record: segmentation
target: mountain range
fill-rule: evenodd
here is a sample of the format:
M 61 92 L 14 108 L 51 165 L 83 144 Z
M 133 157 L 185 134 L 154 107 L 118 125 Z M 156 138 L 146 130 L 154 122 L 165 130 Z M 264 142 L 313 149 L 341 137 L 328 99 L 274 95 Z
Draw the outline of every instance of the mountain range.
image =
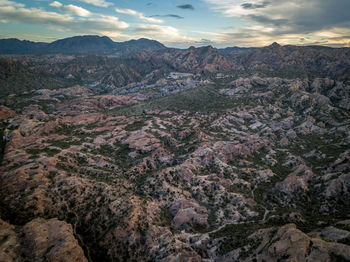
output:
M 157 41 L 142 38 L 137 40 L 132 40 L 124 42 L 115 42 L 105 36 L 86 35 L 84 36 L 76 36 L 55 41 L 51 43 L 35 42 L 24 40 L 23 41 L 14 38 L 8 39 L 0 39 L 0 54 L 58 54 L 81 55 L 95 54 L 96 55 L 116 55 L 121 54 L 126 55 L 143 50 L 158 50 L 165 49 L 165 46 Z
M 240 71 L 259 71 L 273 75 L 278 75 L 282 73 L 285 77 L 306 76 L 313 77 L 317 76 L 330 77 L 346 81 L 350 80 L 350 48 L 334 48 L 319 46 L 297 46 L 289 45 L 281 46 L 277 42 L 265 47 L 254 47 L 250 48 L 232 47 L 220 49 L 207 46 L 197 48 L 193 47 L 186 49 L 168 48 L 158 41 L 141 38 L 124 42 L 115 42 L 105 36 L 76 36 L 55 41 L 51 43 L 34 42 L 15 39 L 0 39 L 0 54 L 7 55 L 37 55 L 41 54 L 82 56 L 91 55 L 106 56 L 110 58 L 135 59 L 141 62 L 148 62 L 156 67 L 165 68 L 172 68 L 181 71 L 199 72 Z

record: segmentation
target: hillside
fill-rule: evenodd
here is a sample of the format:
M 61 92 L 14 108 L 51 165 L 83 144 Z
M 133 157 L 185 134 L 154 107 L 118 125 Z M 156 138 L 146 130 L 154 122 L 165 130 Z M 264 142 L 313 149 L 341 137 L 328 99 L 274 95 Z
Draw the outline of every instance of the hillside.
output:
M 46 43 L 40 43 L 24 40 L 23 41 L 13 38 L 9 39 L 0 39 L 0 54 L 24 54 L 40 52 L 40 50 L 45 49 L 48 44 Z
M 61 77 L 49 74 L 43 72 L 39 72 L 32 70 L 26 65 L 11 59 L 0 58 L 0 97 L 5 97 L 11 94 L 17 95 L 27 93 L 39 89 L 47 89 L 62 88 L 73 83 L 69 80 L 63 79 Z
M 198 48 L 146 50 L 122 57 L 59 55 L 11 55 L 14 59 L 1 59 L 0 153 L 0 261 L 36 261 L 68 258 L 72 261 L 287 261 L 350 261 L 350 117 L 349 48 L 300 47 L 273 45 L 261 48 L 219 50 L 210 46 Z M 70 41 L 58 45 L 70 46 Z M 100 38 L 105 45 L 111 42 Z M 156 42 L 155 49 L 162 48 Z
M 105 36 L 102 37 L 93 35 L 86 35 L 84 36 L 76 36 L 55 41 L 51 43 L 39 43 L 28 41 L 21 41 L 17 39 L 0 39 L 0 54 L 55 54 L 78 55 L 105 55 L 122 56 L 129 55 L 144 50 L 160 50 L 165 48 L 165 46 L 157 41 L 145 39 L 132 40 L 124 42 L 115 42 Z

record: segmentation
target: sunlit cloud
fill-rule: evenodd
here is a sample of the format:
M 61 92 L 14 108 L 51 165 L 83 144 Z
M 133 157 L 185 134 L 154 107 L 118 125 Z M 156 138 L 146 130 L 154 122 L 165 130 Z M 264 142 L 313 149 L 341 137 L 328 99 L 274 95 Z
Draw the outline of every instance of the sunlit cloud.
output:
M 140 24 L 135 30 L 136 33 L 141 33 L 145 35 L 156 35 L 161 37 L 174 38 L 178 38 L 180 37 L 180 33 L 179 30 L 173 27 L 169 26 L 165 26 L 150 24 Z
M 119 13 L 124 14 L 130 15 L 139 18 L 139 19 L 147 22 L 156 23 L 163 23 L 164 21 L 160 19 L 158 19 L 151 17 L 146 17 L 143 13 L 130 9 L 121 9 L 115 8 L 115 11 Z
M 14 23 L 31 24 L 44 25 L 59 30 L 82 34 L 88 34 L 113 35 L 120 35 L 123 30 L 129 27 L 128 23 L 120 21 L 118 17 L 91 13 L 87 17 L 81 16 L 77 18 L 69 14 L 62 14 L 54 12 L 49 12 L 41 9 L 35 8 L 16 7 L 13 5 L 6 5 L 2 4 L 0 10 L 0 22 L 5 23 Z M 53 6 L 60 9 L 65 7 L 69 8 L 69 12 L 78 15 L 77 12 L 81 15 L 88 14 L 79 9 L 72 9 L 68 6 L 65 6 L 56 1 L 57 2 L 53 2 Z
M 277 42 L 282 45 L 286 45 L 290 44 L 297 45 L 325 45 L 335 47 L 346 46 L 350 46 L 350 29 L 334 29 L 331 31 L 323 31 L 304 34 L 291 33 L 276 36 L 273 32 L 273 28 L 258 26 L 252 26 L 248 27 L 242 27 L 238 28 L 232 32 L 208 32 L 196 31 L 193 33 L 204 34 L 208 35 L 208 44 L 214 45 L 218 47 L 237 46 L 248 47 L 265 46 L 269 45 L 273 42 Z
M 134 31 L 138 37 L 145 37 L 154 38 L 154 36 L 157 36 L 157 39 L 162 41 L 163 43 L 168 44 L 172 44 L 177 43 L 180 45 L 186 43 L 187 45 L 194 42 L 201 40 L 193 37 L 189 37 L 182 34 L 181 31 L 176 28 L 171 26 L 167 26 L 150 24 L 140 24 Z
M 64 12 L 66 12 L 74 14 L 82 17 L 86 17 L 91 15 L 91 12 L 81 7 L 70 4 L 68 5 L 64 5 L 61 3 L 57 1 L 55 1 L 51 3 L 50 6 L 55 7 Z
M 61 24 L 73 21 L 73 17 L 69 15 L 65 14 L 59 14 L 54 12 L 50 12 L 44 11 L 40 9 L 34 8 L 22 8 L 24 7 L 17 8 L 13 6 L 1 6 L 0 11 L 0 21 L 4 23 L 12 22 L 15 23 L 19 23 L 40 24 L 44 23 L 47 25 L 54 25 Z
M 23 7 L 26 5 L 19 3 L 17 3 L 12 1 L 4 0 L 0 0 L 0 6 L 8 6 L 19 7 Z
M 79 1 L 84 2 L 88 4 L 94 5 L 100 7 L 108 7 L 113 5 L 113 3 L 102 0 L 81 0 Z

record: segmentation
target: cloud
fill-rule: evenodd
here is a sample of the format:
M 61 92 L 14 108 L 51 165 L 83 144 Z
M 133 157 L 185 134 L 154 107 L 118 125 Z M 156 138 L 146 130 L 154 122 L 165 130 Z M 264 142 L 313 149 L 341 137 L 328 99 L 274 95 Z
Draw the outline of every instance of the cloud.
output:
M 245 3 L 244 2 L 241 6 L 246 9 L 252 9 L 263 8 L 270 4 L 270 2 L 266 1 L 264 2 L 263 2 L 260 4 Z
M 165 15 L 153 15 L 148 17 L 167 17 L 179 19 L 183 19 L 184 17 L 174 14 L 169 14 Z
M 259 46 L 265 46 L 269 45 L 273 42 L 277 42 L 283 45 L 291 44 L 298 45 L 325 45 L 334 47 L 345 46 L 350 46 L 350 29 L 341 28 L 335 29 L 332 31 L 322 31 L 315 33 L 303 34 L 293 33 L 280 35 L 276 35 L 272 27 L 252 26 L 250 27 L 243 27 L 237 28 L 234 32 L 218 33 L 214 33 L 206 32 L 208 36 L 212 36 L 211 40 L 215 46 L 221 47 L 234 46 L 252 47 Z
M 64 12 L 68 12 L 82 17 L 86 17 L 91 15 L 91 12 L 81 7 L 70 4 L 68 5 L 64 5 L 61 3 L 57 1 L 55 1 L 51 3 L 50 6 L 55 7 Z
M 78 31 L 80 26 L 86 30 L 91 30 L 89 31 L 94 32 L 98 33 L 100 31 L 111 31 L 115 30 L 117 31 L 128 28 L 129 26 L 126 22 L 120 21 L 117 17 L 104 15 L 100 15 L 93 17 L 82 20 L 77 20 L 72 28 L 73 28 Z
M 284 18 L 278 19 L 274 19 L 267 16 L 260 15 L 256 15 L 250 14 L 252 15 L 247 15 L 247 19 L 248 18 L 252 20 L 259 23 L 260 24 L 270 25 L 278 27 L 284 26 L 285 25 L 289 23 L 288 19 L 282 19 Z
M 193 5 L 189 4 L 186 4 L 182 5 L 178 5 L 177 8 L 190 10 L 194 10 L 195 9 Z
M 145 16 L 143 13 L 130 9 L 121 9 L 115 8 L 115 10 L 116 12 L 129 15 L 134 16 L 140 19 L 141 20 L 148 22 L 155 23 L 162 23 L 165 21 L 158 19 L 154 18 Z
M 105 0 L 81 0 L 79 1 L 83 2 L 93 5 L 100 7 L 108 7 L 113 5 L 113 3 L 104 1 Z
M 57 1 L 55 1 L 50 4 L 49 5 L 53 7 L 59 8 L 63 6 L 63 4 Z
M 275 29 L 280 32 L 284 31 L 289 33 L 293 31 L 296 32 L 307 32 L 320 30 L 325 28 L 329 28 L 343 24 L 350 25 L 350 17 L 348 13 L 350 9 L 350 1 L 346 0 L 335 0 L 331 1 L 323 0 L 307 0 L 309 1 L 293 0 L 287 1 L 279 0 L 263 1 L 255 0 L 248 3 L 242 0 L 205 0 L 211 5 L 213 9 L 228 17 L 239 17 L 251 22 L 262 25 L 276 25 Z M 276 28 L 282 26 L 284 28 Z
M 306 1 L 296 0 L 291 0 L 287 1 L 281 0 L 271 0 L 267 1 L 255 0 L 248 1 L 240 0 L 205 0 L 211 7 L 214 11 L 219 12 L 226 17 L 233 17 L 240 18 L 246 22 L 249 26 L 238 28 L 233 32 L 225 35 L 239 37 L 241 33 L 250 32 L 250 37 L 259 39 L 260 43 L 271 41 L 279 41 L 283 43 L 294 43 L 294 44 L 315 42 L 319 39 L 318 32 L 323 31 L 336 31 L 338 32 L 350 27 L 350 17 L 348 13 L 350 9 L 350 0 L 335 0 L 331 1 L 323 0 L 310 0 Z M 260 32 L 253 29 L 256 28 L 261 28 L 265 30 Z M 244 43 L 250 44 L 249 36 Z M 349 41 L 344 37 L 343 39 L 345 44 Z M 309 40 L 300 41 L 307 36 Z M 336 41 L 329 38 L 329 42 Z
M 26 5 L 18 3 L 6 0 L 0 0 L 0 6 L 8 6 L 19 7 L 23 7 Z
M 87 17 L 76 17 L 69 14 L 61 14 L 54 12 L 49 12 L 41 9 L 35 8 L 16 7 L 12 5 L 1 5 L 0 12 L 0 22 L 6 23 L 10 22 L 15 23 L 30 24 L 34 24 L 47 26 L 56 30 L 68 31 L 80 34 L 95 34 L 111 36 L 122 35 L 123 30 L 129 27 L 127 23 L 120 21 L 117 17 L 91 13 L 91 16 Z M 57 7 L 63 7 L 58 4 L 58 2 L 53 5 Z
M 176 43 L 177 46 L 181 45 L 186 43 L 187 46 L 193 43 L 194 42 L 199 41 L 199 39 L 191 37 L 184 36 L 177 28 L 170 26 L 159 25 L 151 24 L 141 24 L 133 30 L 137 35 L 138 37 L 142 37 L 153 38 L 156 36 L 158 41 L 159 40 L 165 43 L 169 43 L 172 45 Z
M 165 26 L 150 24 L 140 24 L 134 31 L 137 33 L 141 33 L 147 35 L 156 35 L 160 37 L 164 36 L 172 38 L 177 38 L 181 35 L 180 34 L 179 30 L 173 27 L 169 26 Z
M 2 6 L 0 9 L 0 21 L 4 23 L 11 22 L 17 23 L 38 24 L 54 25 L 66 23 L 73 21 L 73 19 L 71 16 L 64 14 L 59 14 L 54 12 L 50 12 L 44 11 L 40 9 L 34 8 L 17 8 L 13 6 Z

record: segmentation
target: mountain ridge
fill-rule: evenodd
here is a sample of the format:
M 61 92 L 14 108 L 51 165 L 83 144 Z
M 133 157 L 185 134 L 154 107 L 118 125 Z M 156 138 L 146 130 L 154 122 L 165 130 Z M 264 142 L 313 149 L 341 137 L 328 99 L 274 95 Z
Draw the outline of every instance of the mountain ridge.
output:
M 0 39 L 0 54 L 55 54 L 78 55 L 115 55 L 125 57 L 144 50 L 150 50 L 152 51 L 168 49 L 183 50 L 203 48 L 204 46 L 197 47 L 191 46 L 187 48 L 177 48 L 167 47 L 159 41 L 145 38 L 133 39 L 122 42 L 116 42 L 107 36 L 89 35 L 80 35 L 56 40 L 50 43 L 46 42 L 38 42 L 27 40 L 20 40 L 16 38 L 8 38 Z M 312 45 L 305 46 L 291 45 L 282 45 L 276 42 L 264 47 L 249 47 L 229 46 L 222 48 L 211 47 L 220 53 L 225 55 L 264 48 L 275 50 L 281 48 L 312 48 L 332 50 L 337 50 L 348 49 L 345 47 L 338 47 L 340 48 Z
M 143 50 L 150 50 L 165 49 L 166 47 L 160 42 L 143 38 L 121 42 L 115 42 L 107 36 L 87 35 L 75 36 L 54 41 L 50 43 L 27 41 L 29 40 L 21 40 L 14 38 L 4 39 L 0 39 L 0 54 L 55 54 L 78 55 L 88 55 L 92 54 L 99 55 L 112 55 L 118 53 L 123 53 L 123 55 L 128 55 Z

